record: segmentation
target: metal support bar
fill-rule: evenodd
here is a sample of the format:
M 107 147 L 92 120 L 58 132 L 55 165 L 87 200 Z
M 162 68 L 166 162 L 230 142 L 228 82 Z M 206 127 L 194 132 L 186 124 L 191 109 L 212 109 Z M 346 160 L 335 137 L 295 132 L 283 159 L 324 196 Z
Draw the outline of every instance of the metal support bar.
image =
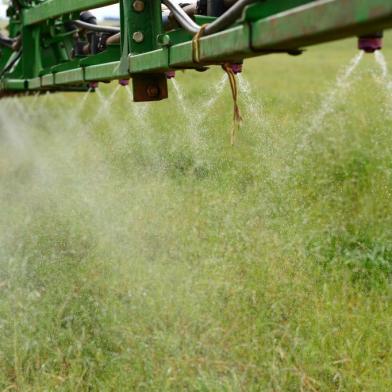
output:
M 159 52 L 158 37 L 163 31 L 161 4 L 161 0 L 143 0 L 143 7 L 135 7 L 134 0 L 122 0 L 122 17 L 125 27 L 123 35 L 124 44 L 121 62 L 123 66 L 132 72 L 132 56 L 154 52 L 157 53 L 149 59 L 156 65 L 149 67 L 148 72 L 156 71 L 157 65 L 162 63 L 164 68 L 168 68 L 168 55 L 164 61 L 158 53 Z M 149 77 L 148 75 L 136 75 L 133 79 L 133 95 L 135 101 L 152 100 L 159 100 L 167 97 L 167 82 L 164 74 L 154 74 Z M 132 53 L 130 63 L 128 60 L 128 53 Z M 128 43 L 127 47 L 124 42 Z
M 316 44 L 368 33 L 392 27 L 392 1 L 378 0 L 319 0 L 300 7 L 295 8 L 256 22 L 252 24 L 252 38 L 251 45 L 252 49 L 264 51 L 294 49 Z
M 30 25 L 42 22 L 48 19 L 58 17 L 65 14 L 96 8 L 118 3 L 118 0 L 49 0 L 41 4 L 24 10 L 23 13 L 23 21 L 24 25 Z
M 22 30 L 23 44 L 22 59 L 22 63 L 23 75 L 27 78 L 37 77 L 42 68 L 42 64 L 40 42 L 40 26 L 25 26 Z
M 47 0 L 36 6 L 24 9 L 21 24 L 23 43 L 22 61 L 18 70 L 3 76 L 0 87 L 4 90 L 35 90 L 53 88 L 61 89 L 92 81 L 119 79 L 134 77 L 134 95 L 137 100 L 164 98 L 167 94 L 165 71 L 177 68 L 194 68 L 206 65 L 240 61 L 247 58 L 274 52 L 283 52 L 320 43 L 376 31 L 392 27 L 392 0 L 278 0 L 266 0 L 250 6 L 244 11 L 242 19 L 235 25 L 218 33 L 202 37 L 199 43 L 201 64 L 194 64 L 192 43 L 188 35 L 183 35 L 181 39 L 171 41 L 171 32 L 163 34 L 160 0 L 120 0 L 121 22 L 121 47 L 108 47 L 106 52 L 74 58 L 64 53 L 63 39 L 70 39 L 61 20 L 55 19 L 50 23 L 38 23 L 67 13 L 119 2 L 112 0 Z

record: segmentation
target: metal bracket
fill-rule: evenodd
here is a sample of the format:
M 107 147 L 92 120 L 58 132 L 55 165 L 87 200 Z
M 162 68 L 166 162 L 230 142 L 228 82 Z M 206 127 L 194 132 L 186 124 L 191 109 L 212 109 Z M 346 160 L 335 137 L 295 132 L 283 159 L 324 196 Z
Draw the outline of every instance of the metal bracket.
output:
M 122 0 L 121 7 L 121 18 L 122 22 L 125 27 L 122 35 L 123 49 L 121 62 L 121 66 L 128 68 L 128 54 L 135 55 L 153 51 L 159 48 L 158 37 L 163 31 L 160 0 Z M 164 73 L 160 74 L 145 74 L 131 75 L 133 80 L 133 87 L 134 101 L 138 102 L 143 101 L 153 101 L 162 99 L 167 97 L 167 81 Z
M 167 78 L 166 78 L 165 74 L 141 74 L 133 77 L 133 94 L 134 102 L 157 101 L 168 98 Z

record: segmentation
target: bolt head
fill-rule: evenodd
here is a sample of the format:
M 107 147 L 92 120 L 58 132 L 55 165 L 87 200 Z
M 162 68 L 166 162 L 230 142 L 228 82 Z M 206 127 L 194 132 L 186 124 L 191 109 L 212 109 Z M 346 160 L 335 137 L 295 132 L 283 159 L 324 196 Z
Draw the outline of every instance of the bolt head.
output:
M 144 36 L 142 32 L 138 31 L 137 31 L 135 32 L 134 32 L 132 36 L 133 40 L 137 43 L 139 43 L 143 42 L 144 38 Z
M 157 39 L 158 44 L 160 44 L 162 46 L 168 46 L 170 43 L 170 36 L 166 34 L 162 34 L 158 36 Z
M 140 0 L 135 0 L 132 5 L 134 11 L 137 12 L 143 12 L 145 7 L 144 1 Z
M 159 89 L 158 87 L 154 85 L 151 85 L 147 87 L 146 91 L 149 98 L 156 98 L 159 94 Z

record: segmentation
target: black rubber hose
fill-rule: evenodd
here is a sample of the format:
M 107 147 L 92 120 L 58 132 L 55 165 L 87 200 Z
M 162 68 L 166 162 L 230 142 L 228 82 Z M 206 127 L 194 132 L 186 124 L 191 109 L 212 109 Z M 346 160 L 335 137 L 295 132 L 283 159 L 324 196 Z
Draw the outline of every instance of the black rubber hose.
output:
M 121 29 L 117 27 L 107 26 L 97 25 L 81 21 L 82 20 L 73 20 L 72 23 L 79 28 L 84 29 L 90 31 L 107 33 L 114 34 L 121 32 Z

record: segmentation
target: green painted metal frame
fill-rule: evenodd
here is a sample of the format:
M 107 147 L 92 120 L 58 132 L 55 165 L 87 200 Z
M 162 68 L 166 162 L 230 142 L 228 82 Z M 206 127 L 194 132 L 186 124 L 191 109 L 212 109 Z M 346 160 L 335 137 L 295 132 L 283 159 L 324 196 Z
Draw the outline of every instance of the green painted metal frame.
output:
M 46 21 L 48 19 L 55 18 L 63 15 L 93 8 L 97 8 L 118 3 L 118 0 L 48 0 L 45 2 L 37 5 L 31 8 L 25 9 L 23 12 L 23 25 L 31 25 Z
M 317 44 L 387 29 L 392 27 L 392 1 L 376 0 L 335 1 L 323 0 L 317 3 L 312 3 L 265 19 L 259 20 L 252 24 L 252 41 L 251 45 L 254 50 L 275 50 L 290 49 Z
M 145 8 L 143 12 L 134 11 L 131 0 L 120 0 L 121 22 L 121 47 L 109 47 L 107 51 L 93 56 L 51 64 L 43 53 L 42 34 L 50 36 L 53 42 L 61 41 L 65 35 L 61 27 L 64 21 L 71 20 L 76 13 L 82 10 L 118 3 L 118 1 L 102 0 L 47 0 L 22 11 L 22 20 L 13 22 L 17 25 L 19 22 L 24 45 L 21 69 L 2 77 L 0 89 L 15 91 L 54 88 L 60 89 L 69 85 L 85 84 L 90 82 L 129 78 L 144 78 L 144 74 L 161 74 L 170 69 L 195 68 L 200 65 L 193 63 L 191 37 L 180 30 L 165 33 L 162 24 L 160 0 L 144 0 Z M 200 60 L 205 65 L 240 61 L 246 58 L 277 52 L 284 52 L 320 43 L 362 34 L 392 27 L 392 0 L 266 0 L 249 6 L 244 10 L 242 18 L 236 25 L 213 35 L 200 38 Z M 58 56 L 58 49 L 55 42 L 53 49 L 50 45 L 45 48 L 48 58 Z M 134 32 L 142 32 L 144 39 L 138 43 L 133 39 Z M 196 20 L 202 24 L 202 18 Z

